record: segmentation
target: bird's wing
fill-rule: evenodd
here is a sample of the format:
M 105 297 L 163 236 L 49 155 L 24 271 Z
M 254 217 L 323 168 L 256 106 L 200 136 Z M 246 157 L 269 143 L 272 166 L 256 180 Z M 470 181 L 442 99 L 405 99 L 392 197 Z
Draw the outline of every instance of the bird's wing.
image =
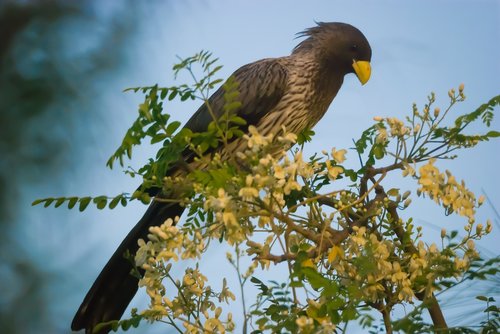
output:
M 232 75 L 238 83 L 238 87 L 240 107 L 234 111 L 236 115 L 246 120 L 246 125 L 241 128 L 245 133 L 248 126 L 257 124 L 261 118 L 275 107 L 283 96 L 287 88 L 288 78 L 288 72 L 286 67 L 282 63 L 281 58 L 269 58 L 245 65 L 235 71 Z M 208 130 L 208 125 L 214 120 L 212 115 L 205 102 L 188 121 L 185 125 L 185 127 L 196 133 L 204 132 Z M 225 99 L 224 98 L 225 91 L 222 85 L 208 100 L 208 104 L 216 117 L 218 118 L 222 116 L 224 112 Z M 183 163 L 189 163 L 193 161 L 195 155 L 191 149 L 186 148 L 181 155 Z M 151 196 L 156 196 L 161 189 L 157 187 L 152 187 L 144 190 Z M 174 164 L 167 173 L 167 175 L 172 173 L 179 168 L 180 164 Z M 209 149 L 206 153 L 213 151 L 213 149 Z
M 245 65 L 234 72 L 232 76 L 239 84 L 238 88 L 240 107 L 234 112 L 239 116 L 246 120 L 247 126 L 257 124 L 260 119 L 274 108 L 280 100 L 286 91 L 288 78 L 288 72 L 285 66 L 281 63 L 280 58 L 275 58 L 271 59 L 265 59 Z M 195 132 L 202 132 L 206 131 L 209 123 L 214 120 L 208 109 L 207 104 L 204 103 L 188 121 L 185 127 Z M 223 109 L 225 102 L 224 98 L 225 88 L 221 87 L 207 100 L 210 107 L 217 118 L 222 116 L 224 111 Z

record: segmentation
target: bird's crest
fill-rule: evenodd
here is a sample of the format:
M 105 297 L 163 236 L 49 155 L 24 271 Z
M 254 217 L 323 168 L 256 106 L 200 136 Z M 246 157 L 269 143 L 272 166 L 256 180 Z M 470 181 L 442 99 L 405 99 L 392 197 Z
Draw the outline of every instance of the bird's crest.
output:
M 350 25 L 346 23 L 336 22 L 314 22 L 318 25 L 308 28 L 296 34 L 296 39 L 299 38 L 308 37 L 301 42 L 294 48 L 292 52 L 295 53 L 301 51 L 305 51 L 309 50 L 314 47 L 315 42 L 324 39 L 328 36 L 339 33 L 341 31 L 348 29 L 357 29 Z

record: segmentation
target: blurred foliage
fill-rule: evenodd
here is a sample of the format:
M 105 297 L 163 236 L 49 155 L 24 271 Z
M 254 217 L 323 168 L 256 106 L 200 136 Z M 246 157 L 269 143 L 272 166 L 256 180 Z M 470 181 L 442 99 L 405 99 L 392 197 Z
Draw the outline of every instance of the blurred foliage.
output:
M 3 333 L 32 333 L 64 331 L 67 325 L 59 319 L 55 322 L 49 306 L 54 297 L 49 292 L 55 274 L 37 256 L 23 238 L 23 232 L 31 227 L 24 210 L 29 206 L 23 198 L 36 196 L 31 192 L 33 187 L 49 187 L 62 181 L 67 172 L 78 168 L 78 159 L 68 159 L 77 148 L 88 143 L 91 132 L 83 131 L 79 124 L 93 125 L 92 120 L 102 118 L 102 111 L 97 108 L 82 109 L 82 103 L 85 96 L 95 94 L 93 84 L 96 79 L 119 69 L 122 46 L 125 39 L 130 36 L 130 20 L 124 19 L 119 23 L 99 15 L 98 1 L 4 1 L 0 3 L 0 152 L 0 185 L 2 189 L 0 200 L 0 253 L 2 260 L 0 267 L 0 328 Z M 87 108 L 92 101 L 83 104 Z

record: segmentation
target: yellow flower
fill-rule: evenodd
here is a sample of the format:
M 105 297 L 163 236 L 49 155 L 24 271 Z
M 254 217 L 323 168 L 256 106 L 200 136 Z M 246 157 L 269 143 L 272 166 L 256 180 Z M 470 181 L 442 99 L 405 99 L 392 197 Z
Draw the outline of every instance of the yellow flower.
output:
M 336 162 L 336 163 L 340 163 L 339 164 L 344 162 L 346 158 L 345 159 L 345 154 L 348 152 L 344 149 L 342 149 L 338 151 L 334 148 L 333 147 L 331 154 L 333 158 Z
M 378 133 L 378 134 L 376 137 L 376 143 L 381 144 L 387 142 L 388 135 L 386 129 L 382 127 L 377 127 Z
M 313 263 L 311 259 L 307 259 L 301 263 L 302 267 L 309 267 L 315 269 L 316 269 L 316 267 L 314 263 Z
M 301 329 L 305 329 L 305 328 L 313 325 L 313 319 L 309 318 L 305 316 L 300 316 L 300 317 L 296 319 L 296 323 Z
M 245 187 L 241 188 L 238 194 L 242 199 L 246 201 L 250 201 L 254 198 L 258 197 L 258 193 L 259 194 L 257 189 L 252 187 Z
M 328 255 L 328 262 L 331 263 L 337 258 L 337 257 L 342 258 L 344 257 L 344 253 L 342 248 L 336 245 L 334 245 L 331 249 Z
M 343 172 L 343 168 L 340 166 L 331 166 L 331 163 L 328 159 L 325 163 L 328 171 L 328 175 L 331 180 L 333 180 L 337 179 L 338 175 L 342 173 Z
M 290 194 L 292 190 L 301 190 L 302 188 L 302 186 L 294 180 L 292 179 L 290 179 L 285 185 L 283 189 L 283 193 L 286 195 Z
M 277 164 L 277 165 L 274 166 L 274 176 L 279 179 L 284 179 L 285 177 L 285 171 L 282 167 L 282 166 Z

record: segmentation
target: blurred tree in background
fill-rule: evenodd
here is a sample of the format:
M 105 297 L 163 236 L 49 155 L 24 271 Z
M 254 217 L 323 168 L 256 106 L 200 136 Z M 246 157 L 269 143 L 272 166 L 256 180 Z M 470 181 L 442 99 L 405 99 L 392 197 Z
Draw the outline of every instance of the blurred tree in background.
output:
M 110 121 L 95 100 L 89 97 L 99 95 L 100 88 L 123 64 L 123 44 L 131 34 L 129 21 L 125 14 L 134 12 L 120 10 L 119 6 L 96 6 L 97 1 L 60 1 L 12 1 L 0 2 L 0 122 L 0 186 L 2 190 L 0 201 L 0 252 L 2 260 L 0 268 L 0 327 L 4 333 L 68 332 L 68 323 L 54 322 L 54 317 L 50 315 L 49 300 L 54 298 L 50 280 L 61 273 L 55 268 L 50 268 L 45 261 L 30 248 L 36 239 L 48 236 L 39 234 L 30 223 L 26 210 L 36 193 L 65 188 L 68 176 L 82 167 L 82 159 L 91 159 L 92 151 L 84 148 L 98 141 L 99 125 L 104 126 Z M 80 159 L 72 159 L 74 152 L 80 153 Z M 68 213 L 62 212 L 56 217 L 62 217 Z M 26 241 L 26 235 L 34 239 Z M 92 124 L 88 128 L 81 124 Z

